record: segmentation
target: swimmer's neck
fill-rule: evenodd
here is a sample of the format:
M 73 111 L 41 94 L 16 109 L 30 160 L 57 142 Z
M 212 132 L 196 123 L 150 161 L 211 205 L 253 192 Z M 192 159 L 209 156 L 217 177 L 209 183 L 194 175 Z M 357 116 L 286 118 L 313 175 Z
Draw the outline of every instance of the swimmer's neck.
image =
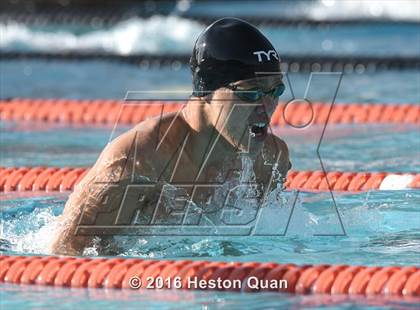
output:
M 183 108 L 181 114 L 184 120 L 195 133 L 204 135 L 211 133 L 214 129 L 213 125 L 208 117 L 207 108 L 208 110 L 207 103 L 201 100 L 197 100 L 196 98 L 191 98 Z
M 190 131 L 189 144 L 190 148 L 189 152 L 193 158 L 194 161 L 201 160 L 205 154 L 209 152 L 209 148 L 214 144 L 215 149 L 211 152 L 212 156 L 208 159 L 212 162 L 223 160 L 227 157 L 234 157 L 237 153 L 237 149 L 229 143 L 221 135 L 220 136 L 208 117 L 207 109 L 209 104 L 198 100 L 194 97 L 191 101 L 190 99 L 182 110 L 181 115 L 183 119 L 187 124 L 191 130 Z M 213 144 L 217 138 L 217 143 Z

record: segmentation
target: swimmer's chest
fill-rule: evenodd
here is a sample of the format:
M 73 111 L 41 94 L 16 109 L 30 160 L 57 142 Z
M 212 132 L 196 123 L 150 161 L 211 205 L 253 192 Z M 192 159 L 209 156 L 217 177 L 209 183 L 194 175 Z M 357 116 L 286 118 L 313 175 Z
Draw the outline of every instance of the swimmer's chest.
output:
M 263 183 L 268 182 L 271 176 L 272 166 L 265 164 L 260 155 L 254 160 L 246 162 L 239 156 L 232 158 L 226 158 L 225 160 L 213 161 L 204 159 L 202 162 L 192 162 L 190 158 L 182 156 L 172 158 L 165 166 L 161 174 L 161 181 L 176 183 L 193 183 L 208 184 L 217 183 L 217 184 L 235 181 L 234 183 L 249 182 L 253 181 Z

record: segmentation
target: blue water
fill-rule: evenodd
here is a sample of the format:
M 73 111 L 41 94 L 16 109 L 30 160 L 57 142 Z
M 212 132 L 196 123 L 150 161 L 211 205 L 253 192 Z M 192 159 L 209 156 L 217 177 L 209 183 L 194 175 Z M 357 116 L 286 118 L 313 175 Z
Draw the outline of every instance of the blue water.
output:
M 419 190 L 399 191 L 373 191 L 361 193 L 333 193 L 340 218 L 338 219 L 330 193 L 300 193 L 285 236 L 257 237 L 157 237 L 119 238 L 124 257 L 179 259 L 185 258 L 232 261 L 272 261 L 280 263 L 314 264 L 419 265 L 420 237 Z M 146 308 L 179 309 L 260 308 L 281 309 L 288 308 L 375 309 L 416 308 L 418 300 L 351 297 L 301 296 L 270 294 L 241 294 L 221 292 L 148 291 L 140 293 L 130 291 L 66 289 L 28 286 L 2 285 L 0 293 L 1 308 L 83 309 Z M 102 98 L 124 99 L 128 91 L 159 90 L 188 92 L 191 88 L 190 72 L 187 67 L 150 68 L 96 61 L 77 63 L 53 61 L 1 61 L 0 97 L 65 98 L 81 99 Z M 189 53 L 194 39 L 204 26 L 186 19 L 155 17 L 147 20 L 134 20 L 104 29 L 92 28 L 80 25 L 58 28 L 15 25 L 6 29 L 3 24 L 0 46 L 3 50 L 98 50 L 126 54 L 138 52 Z M 320 155 L 326 170 L 420 172 L 420 129 L 412 125 L 372 125 L 327 126 L 320 150 Z M 111 127 L 78 127 L 53 124 L 0 122 L 1 139 L 0 166 L 91 166 L 111 136 Z M 262 29 L 272 40 L 277 50 L 284 53 L 303 54 L 418 55 L 420 51 L 420 35 L 417 25 L 388 24 L 381 25 L 335 26 L 315 28 L 267 27 Z M 48 254 L 47 245 L 55 230 L 55 220 L 62 211 L 69 193 L 1 193 L 0 197 L 1 229 L 0 249 L 3 253 L 22 254 Z M 420 104 L 420 71 L 407 70 L 343 75 L 335 102 L 404 103 Z M 240 7 L 235 3 L 230 4 L 192 3 L 191 12 L 198 12 L 206 7 L 208 13 L 218 15 L 221 11 L 248 14 L 256 12 L 281 12 L 298 16 L 346 18 L 361 16 L 368 17 L 415 19 L 418 14 L 402 5 L 400 10 L 390 4 L 384 4 L 380 15 L 367 4 L 353 6 L 337 2 L 342 10 L 326 8 L 321 1 L 306 2 L 309 7 L 302 11 L 302 3 L 285 2 L 280 11 L 276 1 L 265 1 L 263 5 L 252 3 Z M 323 127 L 313 126 L 302 130 L 278 128 L 272 129 L 288 143 L 294 170 L 318 170 L 320 165 L 316 150 Z M 277 227 L 281 232 L 286 227 L 285 220 L 290 214 L 296 192 L 284 192 L 282 209 L 269 208 L 262 220 L 266 227 Z M 333 75 L 313 76 L 308 95 L 312 101 L 331 101 L 338 76 Z M 309 74 L 289 74 L 288 88 L 281 100 L 292 99 L 291 88 L 296 97 L 303 97 L 309 78 Z M 87 254 L 97 256 L 96 248 L 89 248 Z M 338 234 L 343 236 L 315 236 L 318 234 Z M 276 223 L 269 215 L 281 216 Z M 129 128 L 117 127 L 117 134 Z

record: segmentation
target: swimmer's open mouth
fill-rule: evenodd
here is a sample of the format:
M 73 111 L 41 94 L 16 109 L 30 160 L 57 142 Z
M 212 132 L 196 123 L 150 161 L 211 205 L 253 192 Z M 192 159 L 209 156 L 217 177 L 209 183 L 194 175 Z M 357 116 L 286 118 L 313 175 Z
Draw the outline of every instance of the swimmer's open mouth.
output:
M 264 122 L 260 122 L 256 123 L 250 124 L 249 132 L 251 137 L 256 139 L 259 140 L 264 140 L 267 135 L 268 129 L 268 124 Z

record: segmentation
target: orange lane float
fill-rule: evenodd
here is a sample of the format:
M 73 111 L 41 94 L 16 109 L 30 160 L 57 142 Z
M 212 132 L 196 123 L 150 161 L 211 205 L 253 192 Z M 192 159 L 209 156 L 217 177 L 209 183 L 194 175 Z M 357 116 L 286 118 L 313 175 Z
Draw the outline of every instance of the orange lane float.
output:
M 420 188 L 420 173 L 398 173 L 376 172 L 341 172 L 337 171 L 325 173 L 321 171 L 289 171 L 285 185 L 287 189 L 292 190 L 315 191 L 327 191 L 330 189 L 336 191 L 346 191 L 353 192 L 373 190 L 404 189 L 416 189 Z M 51 192 L 58 191 L 63 192 L 73 190 L 75 185 L 85 176 L 90 168 L 26 167 L 0 167 L 0 192 L 27 191 L 42 191 Z
M 267 291 L 300 294 L 339 294 L 372 296 L 374 295 L 416 297 L 420 296 L 420 268 L 412 266 L 390 266 L 378 267 L 335 265 L 304 265 L 250 262 L 221 262 L 178 260 L 151 260 L 115 258 L 88 258 L 45 256 L 0 256 L 0 282 L 4 283 L 46 285 L 50 286 L 79 288 L 146 289 L 191 289 L 237 291 L 248 292 L 263 292 Z
M 149 117 L 158 116 L 164 113 L 178 111 L 185 102 L 153 101 L 136 101 L 102 100 L 38 99 L 15 98 L 7 100 L 0 100 L 0 119 L 14 121 L 40 121 L 44 122 L 83 125 L 115 124 L 116 123 L 130 125 L 135 124 Z M 271 126 L 283 126 L 290 125 L 299 127 L 311 124 L 324 125 L 328 117 L 329 124 L 346 124 L 359 123 L 363 124 L 374 123 L 420 124 L 420 104 L 365 104 L 359 103 L 335 104 L 330 112 L 331 105 L 327 103 L 302 101 L 296 100 L 288 103 L 281 102 L 272 117 Z

